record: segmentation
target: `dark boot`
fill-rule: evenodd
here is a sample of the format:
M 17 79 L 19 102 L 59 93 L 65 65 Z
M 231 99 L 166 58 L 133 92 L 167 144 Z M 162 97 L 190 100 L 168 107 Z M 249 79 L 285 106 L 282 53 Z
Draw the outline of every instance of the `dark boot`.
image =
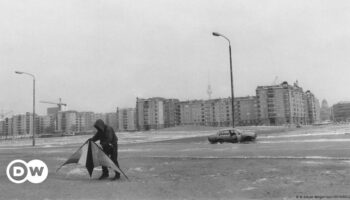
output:
M 103 173 L 102 174 L 99 178 L 99 180 L 101 180 L 105 179 L 109 177 L 109 174 Z
M 114 181 L 115 180 L 119 180 L 120 178 L 120 173 L 116 171 L 115 172 L 115 176 L 111 179 Z
M 109 176 L 108 168 L 104 166 L 102 166 L 102 174 L 99 179 L 100 180 L 102 180 L 108 178 Z
M 108 168 L 104 166 L 102 166 L 102 174 L 99 179 L 100 180 L 101 180 L 105 179 L 109 177 Z

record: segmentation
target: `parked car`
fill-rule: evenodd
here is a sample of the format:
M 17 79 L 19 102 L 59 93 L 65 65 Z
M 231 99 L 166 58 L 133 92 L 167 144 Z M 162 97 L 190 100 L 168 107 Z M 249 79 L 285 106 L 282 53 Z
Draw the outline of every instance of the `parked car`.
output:
M 257 134 L 254 132 L 249 131 L 245 131 L 234 128 L 227 128 L 229 129 L 224 129 L 220 130 L 214 135 L 209 136 L 208 139 L 208 140 L 211 144 L 227 142 L 235 143 L 242 142 L 252 141 L 256 140 Z

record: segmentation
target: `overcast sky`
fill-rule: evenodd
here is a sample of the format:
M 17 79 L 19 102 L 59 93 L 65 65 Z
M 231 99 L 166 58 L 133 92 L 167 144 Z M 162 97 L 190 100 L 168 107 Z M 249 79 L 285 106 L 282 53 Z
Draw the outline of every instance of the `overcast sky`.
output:
M 118 107 L 135 107 L 137 97 L 146 98 L 158 96 L 183 100 L 208 98 L 206 91 L 209 80 L 213 90 L 212 98 L 230 97 L 230 85 L 228 43 L 223 38 L 211 36 L 213 31 L 221 33 L 231 39 L 234 76 L 234 84 L 235 96 L 255 95 L 255 90 L 258 85 L 271 85 L 277 76 L 277 82 L 287 81 L 292 84 L 296 79 L 304 90 L 311 90 L 319 100 L 327 99 L 330 105 L 350 98 L 350 1 L 295 0 L 164 0 L 1 0 L 0 8 L 0 109 L 11 110 L 15 113 L 22 113 L 32 110 L 32 80 L 29 76 L 14 74 L 15 69 L 35 74 L 37 80 L 36 91 L 38 114 L 46 114 L 46 108 L 51 105 L 39 103 L 40 100 L 58 101 L 59 96 L 72 109 L 80 111 L 111 112 Z

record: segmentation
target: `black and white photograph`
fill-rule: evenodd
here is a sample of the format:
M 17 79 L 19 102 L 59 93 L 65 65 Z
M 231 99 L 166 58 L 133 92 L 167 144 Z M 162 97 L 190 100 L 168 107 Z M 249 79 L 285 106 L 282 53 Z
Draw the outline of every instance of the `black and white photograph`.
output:
M 0 0 L 0 200 L 162 200 L 263 199 L 268 200 L 321 199 L 350 199 L 350 1 L 343 0 L 35 0 Z

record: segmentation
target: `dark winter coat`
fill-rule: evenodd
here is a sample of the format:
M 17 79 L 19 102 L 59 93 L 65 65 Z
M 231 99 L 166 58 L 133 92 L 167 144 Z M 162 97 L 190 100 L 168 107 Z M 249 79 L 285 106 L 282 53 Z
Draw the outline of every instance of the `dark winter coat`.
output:
M 117 145 L 118 139 L 112 127 L 109 126 L 104 123 L 103 120 L 99 119 L 95 122 L 94 127 L 98 130 L 97 133 L 90 139 L 95 142 L 95 141 L 100 140 L 100 143 L 103 148 L 110 146 L 117 149 L 118 147 L 118 143 Z

